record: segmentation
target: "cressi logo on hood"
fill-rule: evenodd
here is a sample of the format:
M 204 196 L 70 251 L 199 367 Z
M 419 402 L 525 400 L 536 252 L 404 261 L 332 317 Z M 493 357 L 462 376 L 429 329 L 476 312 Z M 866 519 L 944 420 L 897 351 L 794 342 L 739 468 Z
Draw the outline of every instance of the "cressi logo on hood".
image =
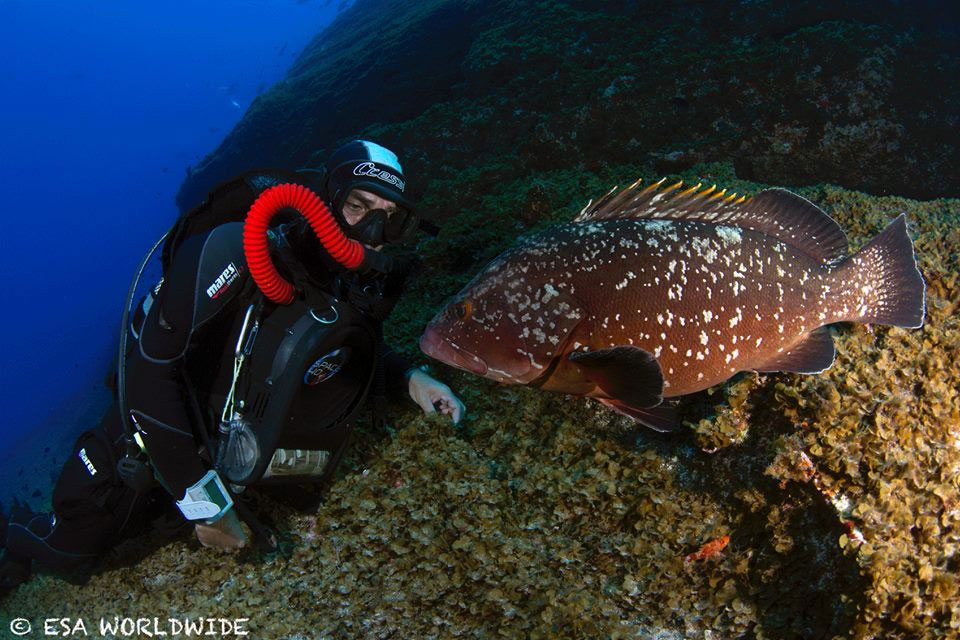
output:
M 374 162 L 366 161 L 356 165 L 353 170 L 353 174 L 357 176 L 368 177 L 374 177 L 397 188 L 399 191 L 403 192 L 405 187 L 405 183 L 400 177 L 389 171 L 377 166 Z

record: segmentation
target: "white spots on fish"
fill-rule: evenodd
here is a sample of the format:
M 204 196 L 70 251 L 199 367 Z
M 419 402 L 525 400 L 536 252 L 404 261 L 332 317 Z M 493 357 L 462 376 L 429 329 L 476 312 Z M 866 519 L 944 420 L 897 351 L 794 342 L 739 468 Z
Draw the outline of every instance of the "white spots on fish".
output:
M 717 252 L 709 238 L 695 237 L 691 241 L 693 251 L 707 263 L 712 264 L 717 256 Z
M 700 340 L 701 344 L 706 345 L 708 344 L 709 340 L 708 336 L 706 332 L 702 330 L 700 334 Z
M 730 318 L 729 323 L 729 327 L 732 328 L 736 326 L 742 319 L 742 308 L 738 307 L 734 310 L 736 311 L 736 315 Z
M 740 244 L 742 240 L 741 232 L 739 228 L 728 226 L 716 226 L 716 235 L 723 241 L 725 246 Z
M 704 322 L 707 323 L 711 322 L 711 321 L 713 317 L 713 313 L 711 310 L 707 309 L 703 311 Z
M 654 350 L 653 354 L 655 358 L 659 358 L 662 351 L 662 347 L 661 345 L 657 345 L 654 349 Z
M 631 279 L 636 276 L 632 272 L 628 272 L 627 276 L 619 283 L 614 287 L 618 290 L 625 288 Z
M 662 235 L 667 235 L 674 231 L 674 224 L 672 221 L 664 220 L 648 220 L 644 222 L 644 228 L 649 231 L 661 234 Z
M 552 283 L 547 283 L 543 285 L 544 293 L 541 299 L 543 303 L 549 302 L 552 298 L 556 297 L 560 294 L 553 285 Z
M 759 348 L 762 342 L 762 337 L 758 337 L 756 341 L 756 347 Z

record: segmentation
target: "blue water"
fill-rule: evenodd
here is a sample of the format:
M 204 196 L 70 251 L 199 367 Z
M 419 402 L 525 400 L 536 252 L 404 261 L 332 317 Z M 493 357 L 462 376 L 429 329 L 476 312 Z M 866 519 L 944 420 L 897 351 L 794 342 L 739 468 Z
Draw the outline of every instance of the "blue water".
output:
M 0 386 L 4 403 L 0 419 L 0 451 L 55 419 L 75 423 L 76 431 L 110 400 L 102 382 L 115 353 L 123 300 L 137 262 L 177 215 L 173 199 L 187 168 L 215 149 L 258 93 L 281 79 L 300 50 L 334 18 L 338 3 L 327 0 L 167 0 L 150 4 L 125 0 L 0 0 L 0 180 L 4 237 L 0 243 L 2 297 Z

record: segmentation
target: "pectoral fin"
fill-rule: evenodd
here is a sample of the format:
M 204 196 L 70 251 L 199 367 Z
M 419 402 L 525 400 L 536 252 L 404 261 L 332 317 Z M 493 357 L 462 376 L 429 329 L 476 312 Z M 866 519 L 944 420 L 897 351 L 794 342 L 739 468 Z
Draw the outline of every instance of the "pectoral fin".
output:
M 600 401 L 618 412 L 635 420 L 656 431 L 665 433 L 682 431 L 684 428 L 678 417 L 677 401 L 665 400 L 659 405 L 646 408 L 635 408 L 613 400 L 601 399 Z
M 612 399 L 630 407 L 645 408 L 656 406 L 661 403 L 664 382 L 659 363 L 650 352 L 631 346 L 618 346 L 590 352 L 577 352 L 570 354 L 569 359 L 581 369 L 585 378 L 591 381 Z

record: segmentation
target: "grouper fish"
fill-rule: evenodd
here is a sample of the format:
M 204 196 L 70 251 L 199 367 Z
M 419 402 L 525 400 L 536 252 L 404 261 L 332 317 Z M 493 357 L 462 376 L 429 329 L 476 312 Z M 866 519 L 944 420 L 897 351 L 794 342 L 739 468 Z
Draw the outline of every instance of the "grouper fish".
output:
M 638 182 L 586 206 L 572 221 L 523 238 L 488 264 L 430 321 L 419 342 L 426 355 L 455 367 L 502 382 L 591 397 L 655 429 L 665 431 L 677 429 L 676 398 L 722 383 L 739 371 L 817 373 L 830 367 L 836 354 L 827 324 L 849 321 L 915 328 L 922 326 L 925 310 L 925 289 L 902 213 L 857 253 L 849 256 L 847 238 L 837 222 L 802 196 L 774 187 L 749 198 L 697 186 L 681 190 L 682 182 L 663 188 L 663 180 L 641 190 Z

